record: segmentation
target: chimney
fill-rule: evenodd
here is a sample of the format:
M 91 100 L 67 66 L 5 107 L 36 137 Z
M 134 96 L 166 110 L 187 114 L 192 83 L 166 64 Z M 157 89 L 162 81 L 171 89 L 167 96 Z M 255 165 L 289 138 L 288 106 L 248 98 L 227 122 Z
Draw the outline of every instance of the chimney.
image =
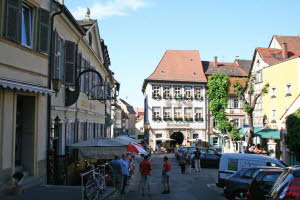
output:
M 214 59 L 214 66 L 217 67 L 218 65 L 217 60 L 217 56 L 215 56 Z
M 287 59 L 288 58 L 288 54 L 287 43 L 283 43 L 282 50 L 282 55 L 283 59 Z
M 239 60 L 239 56 L 236 56 L 235 59 L 238 60 Z
M 86 12 L 84 20 L 87 21 L 91 20 L 90 19 L 90 13 L 91 13 L 89 8 L 86 8 Z

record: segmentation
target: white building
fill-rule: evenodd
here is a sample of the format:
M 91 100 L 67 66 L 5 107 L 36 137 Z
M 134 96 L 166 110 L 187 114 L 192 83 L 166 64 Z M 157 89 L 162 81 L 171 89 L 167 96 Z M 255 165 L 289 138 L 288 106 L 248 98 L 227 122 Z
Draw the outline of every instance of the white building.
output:
M 197 50 L 167 50 L 154 72 L 144 81 L 143 90 L 145 101 L 145 123 L 149 125 L 147 129 L 149 146 L 154 149 L 157 143 L 156 139 L 162 137 L 176 139 L 168 145 L 172 146 L 179 144 L 188 146 L 191 144 L 189 140 L 198 138 L 204 141 L 208 141 L 207 128 L 207 103 L 205 93 L 205 86 L 207 82 L 203 69 L 199 53 Z

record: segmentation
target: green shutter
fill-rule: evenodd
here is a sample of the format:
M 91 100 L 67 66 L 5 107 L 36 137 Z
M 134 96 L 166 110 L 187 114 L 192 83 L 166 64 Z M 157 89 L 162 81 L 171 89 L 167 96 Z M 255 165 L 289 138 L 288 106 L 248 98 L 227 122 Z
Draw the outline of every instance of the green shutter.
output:
M 74 42 L 70 41 L 65 41 L 65 71 L 64 69 L 65 77 L 65 84 L 70 85 L 74 85 L 75 81 L 76 67 L 76 54 L 77 50 L 76 49 L 76 45 Z
M 213 137 L 210 137 L 210 146 L 213 146 Z
M 49 11 L 41 8 L 39 8 L 39 18 L 38 35 L 38 49 L 39 51 L 44 53 L 48 53 L 49 47 L 49 38 L 50 20 L 50 16 Z
M 219 137 L 219 146 L 222 147 L 223 145 L 223 137 Z
M 22 0 L 6 0 L 6 7 L 5 26 L 5 37 L 16 42 L 20 42 L 21 34 L 21 28 L 22 4 Z

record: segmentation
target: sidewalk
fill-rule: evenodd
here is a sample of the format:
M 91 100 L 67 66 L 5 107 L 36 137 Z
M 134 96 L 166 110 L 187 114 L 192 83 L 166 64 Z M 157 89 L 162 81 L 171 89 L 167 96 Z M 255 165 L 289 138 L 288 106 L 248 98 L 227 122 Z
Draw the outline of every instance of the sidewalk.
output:
M 4 196 L 6 197 L 0 196 L 0 200 L 81 200 L 82 197 L 81 188 L 80 186 L 70 187 L 72 186 L 41 186 L 33 188 L 32 188 L 25 191 L 24 194 L 16 196 Z M 114 193 L 115 189 L 111 187 L 108 187 L 106 192 L 102 196 L 101 200 L 105 199 L 109 199 Z

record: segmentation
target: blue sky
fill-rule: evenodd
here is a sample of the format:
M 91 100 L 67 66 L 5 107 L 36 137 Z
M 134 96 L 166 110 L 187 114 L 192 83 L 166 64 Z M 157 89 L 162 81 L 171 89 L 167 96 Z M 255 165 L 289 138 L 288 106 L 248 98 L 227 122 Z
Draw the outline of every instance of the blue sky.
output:
M 233 61 L 236 55 L 243 59 L 252 59 L 255 47 L 267 47 L 273 35 L 300 35 L 300 27 L 298 21 L 300 17 L 300 5 L 298 0 L 79 0 L 65 0 L 65 3 L 78 20 L 83 17 L 86 6 L 91 9 L 91 18 L 98 19 L 101 36 L 108 46 L 111 60 L 111 68 L 115 73 L 116 78 L 121 84 L 120 97 L 127 101 L 135 107 L 143 107 L 143 95 L 141 91 L 143 80 L 152 73 L 167 49 L 186 50 L 196 49 L 200 51 L 201 60 L 212 60 L 215 55 L 221 61 Z

